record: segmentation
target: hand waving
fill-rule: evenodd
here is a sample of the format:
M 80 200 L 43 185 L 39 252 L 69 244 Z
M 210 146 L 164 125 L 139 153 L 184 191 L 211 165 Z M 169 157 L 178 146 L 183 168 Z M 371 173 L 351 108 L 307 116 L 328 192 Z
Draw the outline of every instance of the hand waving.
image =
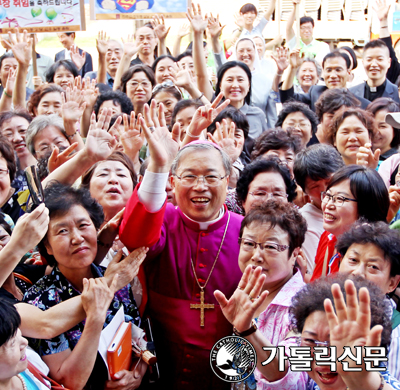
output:
M 254 271 L 251 265 L 246 267 L 246 268 L 237 288 L 229 300 L 225 296 L 221 291 L 217 290 L 213 293 L 221 308 L 223 313 L 227 320 L 240 332 L 242 332 L 250 328 L 253 317 L 254 318 L 256 310 L 262 305 L 268 295 L 268 291 L 262 291 L 263 286 L 266 276 L 262 272 L 262 267 L 257 267 Z
M 143 133 L 140 128 L 140 118 L 143 116 L 139 113 L 137 121 L 135 118 L 135 112 L 131 112 L 130 120 L 128 123 L 128 116 L 125 114 L 123 114 L 123 121 L 124 127 L 122 131 L 119 125 L 118 129 L 120 141 L 123 145 L 124 153 L 129 156 L 132 161 L 134 161 L 138 154 L 144 143 L 145 138 Z
M 222 26 L 219 20 L 219 16 L 218 14 L 215 18 L 211 13 L 210 16 L 208 23 L 208 29 L 212 38 L 219 38 L 225 26 L 226 25 Z
M 76 142 L 72 144 L 62 152 L 60 154 L 59 149 L 57 146 L 55 146 L 48 160 L 48 168 L 50 174 L 52 172 L 59 167 L 67 161 L 74 157 L 77 154 L 70 154 L 77 148 L 78 144 L 77 142 Z
M 164 15 L 154 15 L 153 18 L 152 23 L 154 27 L 154 31 L 158 39 L 162 40 L 164 39 L 165 40 L 169 32 L 171 27 L 167 28 L 165 24 Z
M 151 103 L 150 109 L 146 103 L 145 108 L 145 118 L 140 118 L 140 123 L 149 146 L 151 158 L 148 168 L 150 172 L 169 172 L 170 167 L 179 149 L 180 135 L 180 123 L 175 123 L 171 132 L 170 133 L 166 125 L 162 102 L 160 105 L 158 118 L 155 114 L 156 108 L 154 99 Z M 153 133 L 151 130 L 152 126 L 154 128 Z
M 142 44 L 141 43 L 138 47 L 136 44 L 134 35 L 128 35 L 127 39 L 125 41 L 122 37 L 121 39 L 123 43 L 123 50 L 125 55 L 129 57 L 133 57 L 140 49 L 142 46 Z
M 66 92 L 62 94 L 62 116 L 64 120 L 69 121 L 79 121 L 82 116 L 84 111 L 86 107 L 86 102 L 83 101 L 83 96 L 82 92 L 76 86 L 72 90 L 68 86 Z
M 276 52 L 276 54 L 272 54 L 271 56 L 275 61 L 277 65 L 277 69 L 279 74 L 282 75 L 282 73 L 286 70 L 289 65 L 289 62 L 288 49 L 283 47 L 277 47 Z
M 372 152 L 372 144 L 367 142 L 364 146 L 360 146 L 356 156 L 357 160 L 356 159 L 356 164 L 375 169 L 377 168 L 379 161 L 380 153 L 381 153 L 380 149 L 376 149 L 375 152 Z
M 188 8 L 186 15 L 188 19 L 191 24 L 192 28 L 195 33 L 201 33 L 201 34 L 206 30 L 208 23 L 208 18 L 207 13 L 204 17 L 202 16 L 200 4 L 197 4 L 197 9 L 194 3 L 192 3 L 192 9 Z
M 239 144 L 235 138 L 235 132 L 236 126 L 234 122 L 231 122 L 229 129 L 226 119 L 223 119 L 221 125 L 218 121 L 216 124 L 216 130 L 213 135 L 211 133 L 207 133 L 209 140 L 215 143 L 221 147 L 228 155 L 230 157 L 231 163 L 234 163 L 240 155 L 243 148 L 243 144 Z
M 82 68 L 85 63 L 86 59 L 86 52 L 84 51 L 83 50 L 81 55 L 77 46 L 73 45 L 70 50 L 71 55 L 71 59 L 77 67 L 79 71 Z
M 94 113 L 92 113 L 90 126 L 85 146 L 86 155 L 95 162 L 104 160 L 113 152 L 117 142 L 113 136 L 108 131 L 112 114 L 112 109 L 104 109 L 99 115 L 98 121 L 96 123 L 96 118 Z M 121 122 L 121 118 L 118 118 L 113 126 L 118 126 Z
M 376 13 L 379 20 L 380 21 L 382 21 L 387 20 L 389 11 L 391 5 L 386 3 L 386 0 L 376 0 L 374 4 L 372 6 L 373 9 Z
M 183 23 L 179 28 L 177 33 L 178 37 L 182 38 L 190 33 L 190 28 L 188 24 L 187 23 Z
M 27 31 L 24 29 L 22 35 L 17 27 L 16 29 L 15 36 L 15 39 L 9 31 L 9 41 L 3 39 L 2 42 L 7 48 L 7 49 L 11 50 L 14 56 L 20 65 L 27 67 L 29 66 L 30 61 L 32 57 L 32 39 L 28 35 Z
M 108 41 L 109 39 L 104 31 L 99 31 L 98 34 L 98 36 L 96 40 L 96 47 L 100 55 L 105 55 L 107 51 L 108 45 Z

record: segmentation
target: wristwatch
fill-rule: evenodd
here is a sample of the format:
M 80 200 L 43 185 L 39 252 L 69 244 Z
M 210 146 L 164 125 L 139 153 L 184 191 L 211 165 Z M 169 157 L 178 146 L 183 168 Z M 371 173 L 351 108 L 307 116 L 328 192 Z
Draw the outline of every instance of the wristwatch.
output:
M 258 328 L 256 323 L 254 319 L 253 318 L 250 328 L 242 332 L 240 332 L 234 327 L 233 326 L 233 331 L 235 335 L 242 337 L 245 337 L 250 335 L 256 332 Z

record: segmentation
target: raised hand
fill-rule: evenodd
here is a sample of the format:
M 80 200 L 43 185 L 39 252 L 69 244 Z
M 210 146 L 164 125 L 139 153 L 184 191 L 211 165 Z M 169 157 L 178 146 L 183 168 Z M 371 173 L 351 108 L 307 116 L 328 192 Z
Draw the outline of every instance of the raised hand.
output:
M 325 299 L 324 306 L 330 330 L 330 345 L 336 348 L 337 356 L 341 356 L 344 351 L 345 346 L 350 347 L 354 355 L 356 355 L 355 346 L 380 346 L 381 334 L 383 329 L 381 325 L 377 325 L 370 329 L 371 323 L 370 298 L 369 293 L 367 288 L 363 287 L 359 290 L 359 299 L 357 299 L 357 292 L 353 282 L 350 280 L 345 281 L 346 303 L 339 285 L 333 283 L 332 290 L 336 312 L 330 299 Z M 343 370 L 342 364 L 337 364 L 337 371 L 347 383 L 345 377 L 358 377 L 362 378 L 367 374 L 364 370 L 360 372 L 347 372 Z M 356 363 L 348 357 L 344 360 L 350 368 L 357 367 Z
M 288 49 L 283 47 L 277 47 L 276 50 L 276 54 L 272 54 L 271 56 L 275 61 L 277 65 L 277 70 L 280 75 L 286 70 L 289 65 L 289 62 Z
M 219 304 L 224 315 L 229 322 L 240 332 L 242 332 L 250 328 L 252 320 L 254 317 L 257 310 L 265 300 L 268 295 L 268 291 L 262 291 L 266 275 L 262 273 L 262 267 L 257 267 L 254 271 L 251 265 L 247 266 L 239 283 L 237 288 L 229 300 L 225 296 L 221 291 L 217 290 L 213 293 Z
M 165 40 L 169 32 L 171 27 L 167 28 L 165 24 L 164 16 L 161 14 L 160 16 L 156 15 L 153 16 L 152 23 L 154 27 L 154 31 L 158 39 L 162 40 L 164 39 Z
M 377 0 L 373 3 L 372 7 L 374 11 L 375 11 L 380 22 L 387 20 L 389 11 L 391 5 L 386 3 L 386 0 Z
M 117 142 L 113 136 L 108 131 L 112 115 L 112 109 L 106 108 L 100 113 L 97 121 L 94 113 L 92 113 L 90 126 L 85 146 L 86 155 L 95 162 L 105 160 L 113 152 Z M 121 122 L 121 118 L 118 118 L 113 126 L 118 126 Z
M 26 213 L 19 218 L 12 232 L 10 243 L 13 242 L 19 247 L 23 246 L 27 252 L 36 246 L 43 238 L 47 232 L 49 221 L 49 211 L 43 203 L 30 213 Z
M 190 70 L 180 69 L 176 75 L 176 79 L 175 84 L 176 86 L 181 87 L 187 89 L 188 86 L 193 82 L 191 74 L 189 71 Z
M 220 112 L 224 109 L 229 105 L 230 101 L 229 99 L 225 100 L 222 104 L 218 106 L 223 97 L 221 92 L 216 98 L 213 103 L 198 108 L 187 130 L 187 134 L 195 138 L 199 138 L 202 130 L 206 129 L 214 120 Z
M 24 29 L 22 35 L 17 27 L 14 38 L 11 32 L 8 33 L 9 37 L 9 41 L 2 39 L 2 43 L 7 47 L 7 49 L 11 50 L 14 56 L 20 65 L 27 67 L 29 66 L 30 61 L 32 57 L 32 38 L 29 37 L 27 31 Z
M 77 67 L 79 71 L 82 68 L 85 63 L 86 59 L 86 52 L 84 51 L 83 50 L 81 55 L 78 48 L 76 45 L 72 45 L 70 51 L 71 55 L 71 59 Z
M 294 49 L 289 55 L 289 63 L 293 69 L 297 69 L 302 64 L 302 60 L 300 56 L 300 49 Z
M 109 285 L 111 281 L 116 273 L 119 275 L 117 286 L 117 290 L 121 289 L 133 280 L 137 275 L 139 271 L 140 266 L 144 260 L 148 251 L 148 248 L 142 247 L 131 252 L 127 257 L 123 258 L 123 253 L 120 249 L 108 266 L 104 276 L 107 280 Z
M 121 39 L 123 44 L 123 50 L 125 55 L 129 57 L 133 57 L 141 48 L 143 45 L 144 44 L 140 44 L 138 47 L 136 44 L 134 35 L 128 35 L 127 39 L 125 41 L 122 37 Z
M 59 153 L 59 147 L 55 146 L 48 160 L 48 168 L 50 174 L 52 172 L 59 167 L 67 161 L 74 157 L 77 154 L 71 154 L 78 146 L 78 142 L 76 142 L 67 147 L 63 152 Z
M 207 13 L 204 17 L 202 16 L 200 4 L 197 4 L 197 8 L 194 3 L 192 3 L 192 7 L 188 9 L 186 15 L 188 19 L 191 24 L 192 28 L 195 33 L 201 33 L 201 34 L 206 30 L 208 23 L 208 18 Z
M 190 28 L 189 24 L 185 23 L 181 25 L 180 26 L 177 33 L 178 37 L 182 38 L 190 33 Z
M 75 87 L 71 90 L 68 86 L 66 92 L 62 94 L 62 116 L 64 120 L 69 121 L 79 121 L 82 116 L 84 111 L 86 107 L 86 102 L 84 102 L 82 91 Z
M 399 210 L 400 206 L 400 188 L 397 184 L 389 187 L 389 197 L 390 203 L 387 218 L 387 222 L 390 223 L 391 221 L 395 216 Z
M 211 133 L 207 133 L 209 140 L 219 145 L 228 155 L 230 157 L 231 163 L 234 163 L 240 155 L 243 148 L 243 144 L 239 144 L 235 138 L 235 134 L 236 126 L 234 122 L 233 122 L 228 126 L 226 119 L 223 119 L 221 125 L 218 121 L 216 124 L 216 130 L 213 135 Z
M 225 26 L 226 25 L 222 26 L 219 20 L 219 13 L 215 18 L 211 13 L 210 16 L 208 23 L 208 29 L 212 38 L 219 38 Z
M 380 149 L 376 149 L 375 152 L 372 152 L 372 144 L 370 143 L 366 143 L 365 145 L 360 147 L 357 153 L 356 157 L 357 159 L 355 164 L 360 165 L 374 169 L 376 169 L 378 165 L 379 161 L 380 153 L 381 153 Z
M 107 50 L 108 46 L 109 37 L 107 37 L 106 32 L 102 31 L 98 31 L 98 36 L 96 40 L 96 47 L 100 55 L 106 55 Z
M 134 161 L 138 154 L 144 143 L 145 138 L 143 133 L 140 128 L 140 118 L 143 116 L 139 113 L 137 121 L 135 118 L 135 112 L 131 112 L 130 121 L 128 121 L 128 115 L 123 113 L 123 131 L 120 126 L 117 129 L 119 133 L 120 143 L 121 141 L 124 151 L 124 153 L 129 156 L 132 161 Z
M 87 78 L 83 80 L 82 85 L 82 92 L 83 100 L 86 104 L 86 107 L 93 108 L 99 94 L 99 90 L 96 86 L 97 81 L 96 79 L 90 80 L 88 76 Z
M 9 97 L 13 95 L 14 87 L 15 87 L 16 75 L 17 70 L 12 68 L 10 68 L 8 74 L 7 82 L 6 83 L 5 90 Z
M 158 110 L 158 118 L 156 114 L 156 102 L 153 100 L 150 107 L 146 104 L 144 108 L 145 109 L 144 116 L 140 118 L 140 123 L 149 146 L 150 154 L 151 157 L 148 169 L 151 172 L 169 172 L 170 167 L 179 149 L 180 143 L 180 123 L 175 123 L 171 133 L 167 128 L 165 120 L 163 104 L 161 103 Z
M 238 27 L 243 29 L 245 26 L 245 21 L 243 15 L 240 13 L 234 13 L 235 23 Z

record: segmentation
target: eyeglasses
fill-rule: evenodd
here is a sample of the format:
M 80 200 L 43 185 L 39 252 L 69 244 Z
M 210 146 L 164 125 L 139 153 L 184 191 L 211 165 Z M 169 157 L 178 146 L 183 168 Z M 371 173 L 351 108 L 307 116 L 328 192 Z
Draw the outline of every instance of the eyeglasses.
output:
M 276 252 L 282 252 L 288 249 L 290 245 L 282 245 L 272 242 L 258 243 L 250 239 L 244 238 L 240 238 L 239 237 L 238 242 L 245 251 L 249 251 L 249 252 L 253 251 L 259 246 L 261 250 L 262 250 L 268 253 L 276 254 Z
M 344 202 L 348 202 L 350 201 L 357 202 L 357 200 L 338 195 L 332 195 L 326 192 L 321 192 L 321 198 L 322 202 L 327 203 L 328 203 L 332 200 L 335 205 L 341 207 L 339 206 L 343 206 Z
M 283 192 L 279 192 L 269 193 L 263 190 L 256 190 L 258 191 L 249 192 L 250 195 L 257 199 L 267 199 L 267 200 L 271 198 L 281 198 L 285 199 L 289 197 L 288 196 L 287 194 Z
M 9 172 L 8 168 L 7 170 L 3 169 L 0 169 L 0 178 L 5 177 Z
M 188 187 L 190 187 L 198 184 L 200 179 L 203 179 L 204 184 L 208 185 L 210 187 L 214 187 L 219 185 L 221 181 L 222 180 L 228 176 L 223 176 L 209 175 L 205 176 L 187 175 L 183 176 L 173 175 L 180 180 L 182 185 Z
M 145 80 L 140 82 L 134 81 L 130 83 L 130 84 L 133 89 L 137 89 L 140 84 L 144 89 L 150 88 L 151 87 L 151 83 L 149 81 Z
M 296 342 L 298 346 L 317 347 L 329 347 L 331 342 L 327 341 L 322 342 L 311 338 L 300 336 L 296 338 Z
M 173 80 L 167 80 L 157 85 L 153 88 L 152 93 L 153 95 L 161 90 L 161 89 L 174 87 L 179 93 L 182 97 L 182 93 L 180 90 L 172 81 Z

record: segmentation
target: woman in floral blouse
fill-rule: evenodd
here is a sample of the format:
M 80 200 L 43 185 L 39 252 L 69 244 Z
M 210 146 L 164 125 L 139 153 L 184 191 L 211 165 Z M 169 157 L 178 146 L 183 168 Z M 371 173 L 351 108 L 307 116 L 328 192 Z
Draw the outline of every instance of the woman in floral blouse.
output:
M 51 274 L 42 278 L 25 295 L 25 301 L 45 310 L 82 293 L 87 279 L 94 278 L 94 284 L 103 276 L 105 269 L 97 266 L 93 262 L 97 253 L 97 231 L 104 219 L 102 207 L 92 198 L 87 190 L 70 188 L 59 184 L 53 184 L 45 190 L 46 205 L 49 210 L 50 220 L 47 234 L 39 245 L 41 253 L 54 268 Z M 97 350 L 101 330 L 110 322 L 121 306 L 125 309 L 125 320 L 140 326 L 140 316 L 129 285 L 116 293 L 108 309 L 95 304 L 88 308 L 86 320 L 57 337 L 49 340 L 36 340 L 32 343 L 50 369 L 50 376 L 68 388 L 77 389 L 103 389 L 107 378 L 107 370 Z M 106 384 L 117 388 L 134 389 L 139 386 L 146 367 L 143 363 L 134 371 L 122 371 L 117 374 L 118 380 Z M 141 249 L 142 254 L 136 266 L 145 258 L 146 249 Z

